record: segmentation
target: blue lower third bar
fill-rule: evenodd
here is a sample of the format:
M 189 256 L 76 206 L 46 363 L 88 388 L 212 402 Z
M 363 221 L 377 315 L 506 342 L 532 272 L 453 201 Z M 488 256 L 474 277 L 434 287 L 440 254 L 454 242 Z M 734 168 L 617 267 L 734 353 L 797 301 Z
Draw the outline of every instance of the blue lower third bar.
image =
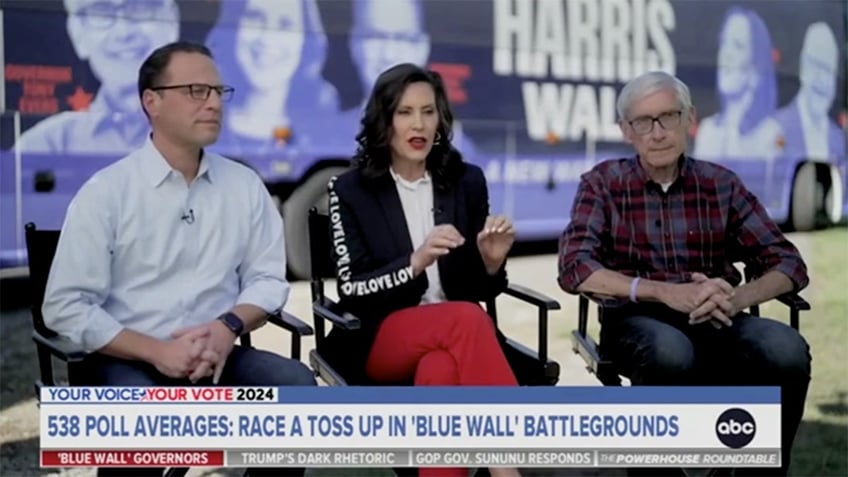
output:
M 302 404 L 340 403 L 360 404 L 379 403 L 402 404 L 406 403 L 449 404 L 675 404 L 780 404 L 780 387 L 668 387 L 664 386 L 624 387 L 462 387 L 458 386 L 446 387 L 427 386 L 417 387 L 355 387 L 280 387 L 278 393 L 279 403 Z

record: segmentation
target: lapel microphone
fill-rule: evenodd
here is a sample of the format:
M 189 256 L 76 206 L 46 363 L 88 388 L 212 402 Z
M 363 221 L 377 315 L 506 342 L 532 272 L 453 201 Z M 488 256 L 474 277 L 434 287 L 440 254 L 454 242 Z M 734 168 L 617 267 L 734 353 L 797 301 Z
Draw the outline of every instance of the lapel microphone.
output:
M 194 223 L 195 221 L 195 216 L 193 211 L 194 210 L 190 208 L 188 212 L 184 212 L 182 216 L 181 215 L 181 220 L 185 222 L 190 225 Z

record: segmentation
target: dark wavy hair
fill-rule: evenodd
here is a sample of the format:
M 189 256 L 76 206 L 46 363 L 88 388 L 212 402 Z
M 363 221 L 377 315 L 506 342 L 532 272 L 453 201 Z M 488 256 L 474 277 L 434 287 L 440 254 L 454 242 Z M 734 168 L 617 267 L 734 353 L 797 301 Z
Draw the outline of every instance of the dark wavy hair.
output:
M 461 176 L 465 168 L 461 155 L 451 144 L 453 117 L 442 80 L 439 74 L 409 63 L 395 66 L 383 72 L 376 81 L 363 113 L 360 132 L 355 136 L 358 146 L 352 165 L 360 170 L 364 178 L 375 179 L 387 175 L 391 162 L 390 141 L 393 133 L 392 128 L 394 113 L 408 85 L 421 82 L 430 84 L 434 91 L 439 121 L 437 132 L 439 139 L 433 146 L 426 160 L 426 169 L 430 172 L 435 186 L 443 189 L 450 188 Z

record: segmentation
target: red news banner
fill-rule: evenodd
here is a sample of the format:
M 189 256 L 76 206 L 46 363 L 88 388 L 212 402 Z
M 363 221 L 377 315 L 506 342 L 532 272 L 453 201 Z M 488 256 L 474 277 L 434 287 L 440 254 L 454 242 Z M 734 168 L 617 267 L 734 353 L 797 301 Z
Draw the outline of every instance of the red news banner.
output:
M 101 402 L 108 406 L 108 402 L 121 403 L 133 402 L 142 403 L 192 402 L 215 403 L 238 402 L 248 401 L 255 402 L 277 402 L 277 392 L 276 388 L 178 388 L 164 387 L 142 388 L 72 388 L 49 388 L 51 401 L 68 403 Z M 213 467 L 221 467 L 225 465 L 225 454 L 223 450 L 185 450 L 160 449 L 156 450 L 41 450 L 41 467 L 166 467 L 170 466 Z M 94 427 L 120 428 L 115 423 L 121 416 L 105 414 L 97 417 Z M 66 433 L 75 432 L 73 420 L 65 420 Z M 58 422 L 57 428 L 63 426 Z
M 86 450 L 64 451 L 42 450 L 41 455 L 41 467 L 73 467 L 77 466 L 88 467 L 168 467 L 172 466 L 181 467 L 189 466 L 194 467 L 221 467 L 225 464 L 223 451 L 206 451 L 188 450 L 184 451 L 164 450 L 129 451 L 121 450 L 106 451 L 102 450 Z

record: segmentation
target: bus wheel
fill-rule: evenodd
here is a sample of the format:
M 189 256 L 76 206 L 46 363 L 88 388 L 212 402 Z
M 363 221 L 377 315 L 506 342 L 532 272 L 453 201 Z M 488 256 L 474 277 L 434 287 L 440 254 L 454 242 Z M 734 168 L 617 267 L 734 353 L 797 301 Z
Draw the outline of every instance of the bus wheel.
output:
M 327 187 L 331 178 L 344 172 L 347 168 L 333 167 L 320 170 L 313 174 L 291 194 L 283 204 L 281 210 L 285 224 L 286 255 L 288 270 L 295 277 L 301 279 L 309 278 L 311 273 L 311 264 L 309 248 L 308 225 L 308 210 L 313 206 L 323 213 L 327 213 L 328 199 Z
M 791 210 L 791 214 L 792 228 L 796 231 L 808 231 L 815 229 L 817 208 L 816 205 L 816 195 L 819 184 L 816 178 L 816 164 L 808 162 L 801 165 L 798 169 L 795 176 L 792 189 Z
M 843 179 L 839 170 L 834 164 L 829 167 L 830 182 L 825 194 L 824 203 L 824 211 L 827 218 L 828 226 L 833 226 L 841 223 L 842 219 L 843 206 L 844 200 Z

